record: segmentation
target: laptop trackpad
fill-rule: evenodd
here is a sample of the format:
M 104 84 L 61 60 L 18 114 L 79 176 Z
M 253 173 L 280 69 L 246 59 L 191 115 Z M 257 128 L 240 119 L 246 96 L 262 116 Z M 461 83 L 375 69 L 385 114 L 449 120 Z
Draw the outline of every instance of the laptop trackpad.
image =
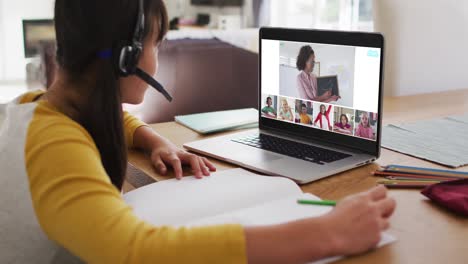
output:
M 261 163 L 270 162 L 284 158 L 281 156 L 261 151 L 256 151 L 252 154 L 244 155 L 238 159 L 244 163 L 251 164 L 256 164 Z

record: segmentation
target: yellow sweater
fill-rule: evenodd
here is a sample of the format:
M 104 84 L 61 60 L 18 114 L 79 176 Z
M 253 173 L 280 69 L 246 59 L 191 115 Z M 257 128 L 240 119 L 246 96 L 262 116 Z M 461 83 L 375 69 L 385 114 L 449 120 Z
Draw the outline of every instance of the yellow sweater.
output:
M 27 93 L 16 103 L 27 105 L 32 112 L 30 120 L 19 120 L 15 122 L 28 122 L 24 146 L 8 146 L 0 151 L 7 153 L 12 148 L 24 148 L 24 164 L 34 211 L 38 222 L 48 238 L 56 242 L 83 260 L 90 263 L 246 263 L 245 239 L 242 227 L 238 225 L 228 225 L 212 227 L 178 229 L 167 226 L 155 227 L 137 218 L 130 207 L 123 201 L 120 192 L 112 184 L 102 165 L 97 147 L 88 132 L 80 125 L 61 113 L 46 101 L 32 102 L 41 92 Z M 125 134 L 128 146 L 132 147 L 134 130 L 145 124 L 126 113 L 124 114 Z M 16 177 L 20 171 L 13 171 L 8 174 Z

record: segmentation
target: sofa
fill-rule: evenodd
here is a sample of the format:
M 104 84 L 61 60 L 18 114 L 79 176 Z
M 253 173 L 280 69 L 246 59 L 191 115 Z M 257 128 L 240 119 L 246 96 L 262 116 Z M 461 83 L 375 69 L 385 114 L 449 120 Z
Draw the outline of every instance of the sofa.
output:
M 155 77 L 168 89 L 175 99 L 170 103 L 154 89 L 149 89 L 142 104 L 129 110 L 146 122 L 151 123 L 173 121 L 175 116 L 195 113 L 244 108 L 258 108 L 258 55 L 249 51 L 231 45 L 216 39 L 183 39 L 167 41 L 162 47 L 159 56 L 159 70 Z
M 151 88 L 146 93 L 144 102 L 136 106 L 126 105 L 124 108 L 147 123 L 155 123 L 173 121 L 175 116 L 204 112 L 244 108 L 258 108 L 258 54 L 232 45 L 215 38 L 199 39 L 186 39 L 166 40 L 162 45 L 159 52 L 159 69 L 155 77 L 170 92 L 174 99 L 172 103 L 167 102 L 165 98 L 155 90 Z M 43 62 L 46 67 L 45 71 L 47 75 L 46 82 L 48 86 L 52 83 L 56 66 L 54 62 L 55 58 L 49 44 L 43 54 Z

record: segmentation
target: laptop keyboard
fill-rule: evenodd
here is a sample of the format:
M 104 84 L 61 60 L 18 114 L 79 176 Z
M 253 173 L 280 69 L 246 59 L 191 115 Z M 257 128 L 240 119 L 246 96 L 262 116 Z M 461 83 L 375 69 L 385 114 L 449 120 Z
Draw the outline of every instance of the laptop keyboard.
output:
M 253 135 L 231 140 L 233 141 L 253 147 L 277 153 L 311 162 L 320 164 L 329 163 L 350 157 L 351 155 L 314 146 L 304 144 L 293 141 L 280 138 L 264 134 L 255 134 Z

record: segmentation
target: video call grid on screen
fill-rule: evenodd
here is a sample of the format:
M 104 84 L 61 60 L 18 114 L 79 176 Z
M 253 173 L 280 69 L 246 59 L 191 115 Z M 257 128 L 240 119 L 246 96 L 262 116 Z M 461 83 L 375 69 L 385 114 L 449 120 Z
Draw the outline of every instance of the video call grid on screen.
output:
M 377 133 L 380 67 L 381 50 L 376 48 L 288 41 L 262 39 L 262 117 L 279 120 L 360 138 L 375 141 Z M 312 104 L 312 109 L 303 108 L 299 101 Z M 272 99 L 273 107 L 268 107 L 267 97 Z M 332 87 L 317 87 L 327 83 Z M 330 94 L 319 94 L 330 89 Z M 276 109 L 276 114 L 263 111 L 271 112 L 272 108 Z M 312 62 L 315 58 L 315 66 L 311 69 Z M 312 123 L 303 123 L 311 119 Z M 312 113 L 307 117 L 305 112 Z M 314 56 L 310 56 L 312 49 Z M 304 64 L 304 60 L 310 62 Z M 297 65 L 298 60 L 302 62 Z M 290 112 L 286 110 L 289 106 Z M 285 101 L 287 105 L 283 107 Z M 332 98 L 328 96 L 337 96 Z

